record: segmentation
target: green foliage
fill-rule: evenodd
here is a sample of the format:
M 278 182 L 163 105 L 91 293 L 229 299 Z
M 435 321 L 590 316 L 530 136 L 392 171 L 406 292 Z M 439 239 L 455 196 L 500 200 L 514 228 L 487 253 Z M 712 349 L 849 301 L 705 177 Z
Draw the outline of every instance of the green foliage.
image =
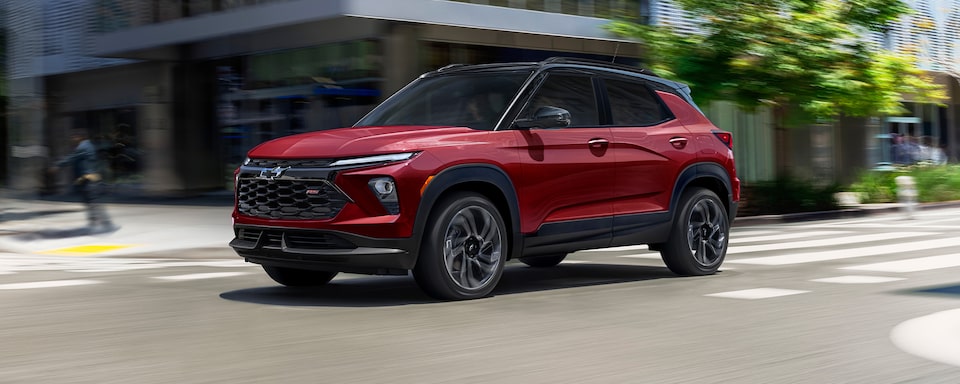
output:
M 861 174 L 858 180 L 847 188 L 850 192 L 857 192 L 861 194 L 862 203 L 885 203 L 898 202 L 897 189 L 895 178 L 902 175 L 914 177 L 918 194 L 918 202 L 931 202 L 954 201 L 960 200 L 960 165 L 949 165 L 947 166 L 913 166 L 900 168 L 894 171 L 868 171 Z
M 852 192 L 856 192 L 860 194 L 860 203 L 887 203 L 897 201 L 895 177 L 906 174 L 904 172 L 892 171 L 868 171 L 861 174 L 857 181 L 850 185 L 847 189 Z
M 909 174 L 914 177 L 918 188 L 920 202 L 934 202 L 960 200 L 960 165 L 953 165 L 949 166 L 944 166 L 912 167 Z
M 910 56 L 869 47 L 862 36 L 871 30 L 878 30 L 910 9 L 901 0 L 791 0 L 720 2 L 713 0 L 678 0 L 679 4 L 702 20 L 699 34 L 679 34 L 671 28 L 641 25 L 628 21 L 615 21 L 607 27 L 614 33 L 639 40 L 647 50 L 648 65 L 660 75 L 690 84 L 699 103 L 718 99 L 734 101 L 747 110 L 765 104 L 783 110 L 792 105 L 808 118 L 827 119 L 843 114 L 853 116 L 902 113 L 901 100 L 904 94 L 912 94 L 918 102 L 945 100 L 945 91 L 917 67 Z
M 838 208 L 834 195 L 840 191 L 840 186 L 834 185 L 820 186 L 808 181 L 787 176 L 783 176 L 774 181 L 759 182 L 751 185 L 744 185 L 742 201 L 743 207 L 743 215 L 753 215 L 780 214 L 834 210 Z

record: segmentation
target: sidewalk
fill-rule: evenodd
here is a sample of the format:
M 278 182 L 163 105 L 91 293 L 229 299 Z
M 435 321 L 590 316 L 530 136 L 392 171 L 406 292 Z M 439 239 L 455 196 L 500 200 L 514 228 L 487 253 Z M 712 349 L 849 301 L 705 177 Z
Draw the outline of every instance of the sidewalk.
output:
M 233 237 L 231 225 L 232 197 L 228 194 L 215 194 L 186 198 L 121 198 L 105 199 L 104 206 L 113 221 L 120 229 L 105 233 L 91 233 L 86 227 L 86 214 L 83 203 L 60 196 L 39 200 L 0 195 L 0 253 L 30 254 L 72 256 L 123 256 L 181 258 L 228 258 L 237 257 L 228 244 Z
M 194 259 L 233 258 L 237 257 L 228 244 L 233 237 L 231 225 L 232 197 L 228 192 L 185 198 L 147 198 L 125 197 L 107 199 L 104 205 L 113 220 L 120 228 L 110 233 L 89 233 L 86 227 L 86 218 L 83 204 L 61 195 L 41 200 L 0 194 L 0 253 L 76 256 L 145 257 Z M 733 227 L 803 221 L 862 217 L 874 214 L 898 212 L 901 208 L 899 204 L 871 204 L 834 211 L 778 215 L 737 217 Z M 960 207 L 960 202 L 920 204 L 917 210 L 943 207 Z

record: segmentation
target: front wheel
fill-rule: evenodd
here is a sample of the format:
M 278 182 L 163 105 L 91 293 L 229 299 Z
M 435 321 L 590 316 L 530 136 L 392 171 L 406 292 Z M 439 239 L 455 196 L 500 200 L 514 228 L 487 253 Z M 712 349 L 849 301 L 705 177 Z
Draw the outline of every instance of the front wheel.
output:
M 264 265 L 263 268 L 269 277 L 270 277 L 276 282 L 285 286 L 292 287 L 306 287 L 321 286 L 326 284 L 332 280 L 339 272 L 318 271 L 297 269 L 280 267 L 268 266 Z
M 445 300 L 460 300 L 480 298 L 490 294 L 501 277 L 508 249 L 506 226 L 497 208 L 483 195 L 470 192 L 458 192 L 442 199 L 431 214 L 427 225 L 418 260 L 413 273 L 418 284 L 428 295 Z
M 730 226 L 728 216 L 723 204 L 714 192 L 703 188 L 693 188 L 684 192 L 680 200 L 680 211 L 675 214 L 669 239 L 660 250 L 663 261 L 671 271 L 679 275 L 690 276 L 708 275 L 716 272 L 724 260 L 727 249 Z

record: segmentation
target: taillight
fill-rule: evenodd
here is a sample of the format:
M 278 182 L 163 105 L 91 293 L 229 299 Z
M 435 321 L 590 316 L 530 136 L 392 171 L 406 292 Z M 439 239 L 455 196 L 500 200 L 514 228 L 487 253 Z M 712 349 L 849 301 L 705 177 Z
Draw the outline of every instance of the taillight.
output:
M 732 133 L 724 131 L 713 131 L 712 133 L 728 148 L 732 149 L 733 145 L 732 137 Z

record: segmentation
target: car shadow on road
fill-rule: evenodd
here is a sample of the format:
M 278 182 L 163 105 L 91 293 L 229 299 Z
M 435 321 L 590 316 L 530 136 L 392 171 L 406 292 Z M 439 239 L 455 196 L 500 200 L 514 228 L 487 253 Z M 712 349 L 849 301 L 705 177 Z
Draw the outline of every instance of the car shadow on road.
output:
M 227 300 L 260 304 L 284 306 L 321 307 L 378 307 L 445 303 L 425 295 L 410 276 L 366 276 L 356 278 L 338 279 L 325 286 L 312 288 L 292 288 L 279 286 L 261 287 L 236 290 L 222 293 L 220 297 Z M 606 264 L 564 264 L 550 268 L 532 268 L 515 265 L 508 265 L 497 287 L 491 296 L 482 300 L 488 300 L 507 295 L 612 284 L 636 282 L 677 277 L 664 267 Z
M 950 296 L 954 298 L 960 299 L 960 285 L 947 285 L 949 286 L 928 287 L 930 288 L 913 289 L 900 292 L 903 293 L 909 294 L 936 295 L 946 295 Z

